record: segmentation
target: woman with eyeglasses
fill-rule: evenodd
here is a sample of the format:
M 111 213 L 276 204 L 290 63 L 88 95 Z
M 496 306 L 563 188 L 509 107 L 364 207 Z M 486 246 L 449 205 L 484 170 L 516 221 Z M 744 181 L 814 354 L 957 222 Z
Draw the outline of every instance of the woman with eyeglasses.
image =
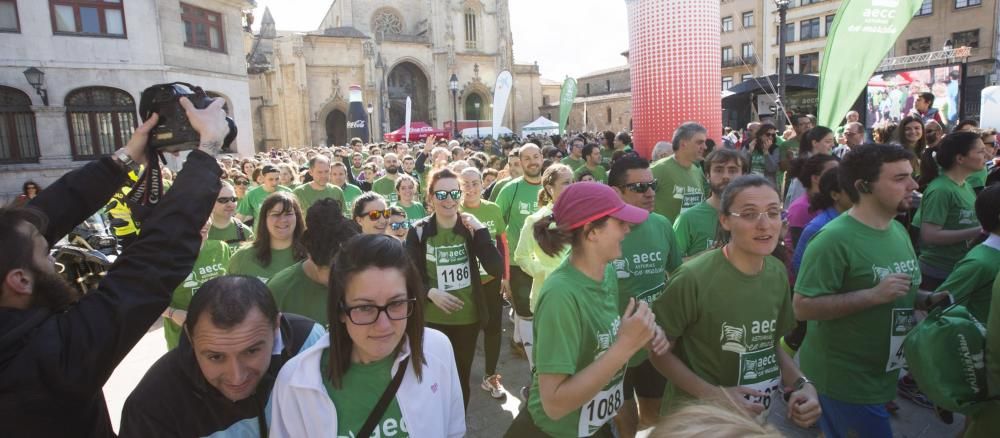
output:
M 407 235 L 406 248 L 421 274 L 427 290 L 426 296 L 432 303 L 426 307 L 425 318 L 428 326 L 444 333 L 452 343 L 465 406 L 469 400 L 469 381 L 479 330 L 488 320 L 479 267 L 481 263 L 489 275 L 500 276 L 503 268 L 503 262 L 487 228 L 474 215 L 459 212 L 462 193 L 457 175 L 445 168 L 432 173 L 428 185 L 427 199 L 434 209 L 433 214 L 414 223 Z
M 208 234 L 208 240 L 222 241 L 227 243 L 234 252 L 240 248 L 244 242 L 254 241 L 254 234 L 251 228 L 234 217 L 238 199 L 235 194 L 234 186 L 224 180 L 209 220 L 211 224 Z
M 297 200 L 290 192 L 275 192 L 265 199 L 260 210 L 265 219 L 256 223 L 256 235 L 252 245 L 244 247 L 233 254 L 228 267 L 228 274 L 255 276 L 266 284 L 269 279 L 282 270 L 307 257 L 306 250 L 301 240 L 304 227 L 303 217 Z
M 417 182 L 411 175 L 400 174 L 395 182 L 395 189 L 398 201 L 394 205 L 399 207 L 405 210 L 407 222 L 411 224 L 427 215 L 423 205 L 415 200 L 417 189 Z
M 785 265 L 770 255 L 778 245 L 782 224 L 782 206 L 777 188 L 770 180 L 757 175 L 749 175 L 735 179 L 722 194 L 719 217 L 720 225 L 730 236 L 729 243 L 687 262 L 675 271 L 665 291 L 653 305 L 656 318 L 672 345 L 666 353 L 651 355 L 651 360 L 667 378 L 665 402 L 667 414 L 693 400 L 734 400 L 745 413 L 761 423 L 765 422 L 780 388 L 794 388 L 787 404 L 789 417 L 801 427 L 808 427 L 818 419 L 821 411 L 816 390 L 779 344 L 781 335 L 789 332 L 796 324 Z
M 395 205 L 389 208 L 391 215 L 389 219 L 388 227 L 386 228 L 387 234 L 395 238 L 401 242 L 405 242 L 406 235 L 411 225 L 406 211 L 398 205 Z
M 623 383 L 626 367 L 631 357 L 642 348 L 647 347 L 659 352 L 666 350 L 665 341 L 648 306 L 631 298 L 623 315 L 619 310 L 618 279 L 612 261 L 622 256 L 621 243 L 633 225 L 644 222 L 649 214 L 646 210 L 626 204 L 613 189 L 603 184 L 583 182 L 570 185 L 562 191 L 550 214 L 533 225 L 532 233 L 545 254 L 555 257 L 567 247 L 571 247 L 568 257 L 547 277 L 540 293 L 534 316 L 533 344 L 534 372 L 526 409 L 522 409 L 504 436 L 513 438 L 543 436 L 574 437 L 612 437 L 611 420 L 624 404 Z
M 355 199 L 353 207 L 353 218 L 361 227 L 363 234 L 386 234 L 386 232 L 391 214 L 386 201 L 380 194 L 373 192 L 367 192 Z
M 28 204 L 33 199 L 34 199 L 41 190 L 37 183 L 31 180 L 26 180 L 22 186 L 22 193 L 16 197 L 13 203 L 13 207 L 22 207 Z
M 331 270 L 328 301 L 329 333 L 282 366 L 272 391 L 270 436 L 278 438 L 324 436 L 389 436 L 404 432 L 413 437 L 463 437 L 466 431 L 462 397 L 449 340 L 439 331 L 424 327 L 424 306 L 421 276 L 402 245 L 387 235 L 360 235 L 349 240 L 335 257 Z
M 780 160 L 780 149 L 777 144 L 777 129 L 773 124 L 767 123 L 762 123 L 758 130 L 754 133 L 754 138 L 749 145 L 749 149 L 746 153 L 750 164 L 750 173 L 763 176 L 775 184 Z

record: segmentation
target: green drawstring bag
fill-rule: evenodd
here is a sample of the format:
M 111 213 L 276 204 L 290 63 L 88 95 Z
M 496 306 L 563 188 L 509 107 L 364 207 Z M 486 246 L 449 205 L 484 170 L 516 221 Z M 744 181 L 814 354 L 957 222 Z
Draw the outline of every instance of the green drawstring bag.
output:
M 933 403 L 944 409 L 968 415 L 976 413 L 988 399 L 987 374 L 985 364 L 986 328 L 972 316 L 964 306 L 956 304 L 945 308 L 936 308 L 905 337 L 903 348 L 909 370 L 918 383 L 920 389 Z

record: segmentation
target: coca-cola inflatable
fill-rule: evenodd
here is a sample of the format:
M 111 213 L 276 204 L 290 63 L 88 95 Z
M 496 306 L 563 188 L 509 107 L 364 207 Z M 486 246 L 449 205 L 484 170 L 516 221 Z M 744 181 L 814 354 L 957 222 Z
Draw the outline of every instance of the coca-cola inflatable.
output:
M 368 114 L 362 103 L 362 88 L 358 85 L 353 85 L 349 87 L 349 103 L 346 126 L 348 133 L 348 138 L 359 138 L 366 144 L 370 142 L 368 119 Z

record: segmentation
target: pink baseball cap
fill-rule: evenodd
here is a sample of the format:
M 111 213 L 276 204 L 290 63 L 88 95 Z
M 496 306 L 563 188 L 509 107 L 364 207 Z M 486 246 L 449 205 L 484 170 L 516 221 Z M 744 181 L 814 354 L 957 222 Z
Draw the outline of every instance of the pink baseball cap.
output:
M 553 208 L 553 213 L 557 226 L 565 230 L 572 230 L 599 219 L 608 216 L 633 224 L 643 223 L 648 217 L 649 211 L 626 204 L 613 189 L 604 184 L 592 182 L 578 182 L 568 185 L 558 198 Z

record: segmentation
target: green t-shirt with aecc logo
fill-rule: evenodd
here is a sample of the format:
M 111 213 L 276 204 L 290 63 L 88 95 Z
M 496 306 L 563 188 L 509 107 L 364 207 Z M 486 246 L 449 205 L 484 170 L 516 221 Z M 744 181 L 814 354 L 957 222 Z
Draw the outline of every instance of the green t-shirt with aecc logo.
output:
M 271 250 L 271 263 L 267 266 L 262 266 L 255 254 L 255 249 L 251 246 L 247 246 L 234 253 L 229 262 L 227 271 L 229 275 L 244 275 L 256 277 L 266 284 L 273 276 L 282 270 L 296 263 L 292 247 L 280 250 Z
M 539 390 L 538 375 L 543 374 L 574 375 L 587 367 L 608 350 L 617 338 L 621 321 L 618 308 L 617 277 L 613 266 L 608 263 L 602 281 L 595 281 L 576 269 L 567 259 L 546 278 L 534 316 L 533 338 L 534 344 L 533 354 L 535 369 L 527 405 L 535 425 L 548 435 L 559 437 L 591 436 L 612 419 L 624 403 L 623 385 L 624 367 L 608 382 L 604 384 L 600 392 L 579 408 L 557 420 L 549 418 L 542 407 Z
M 402 209 L 406 212 L 407 218 L 407 222 L 412 225 L 415 222 L 421 219 L 427 215 L 426 211 L 424 207 L 421 203 L 414 201 L 409 207 L 403 206 L 398 202 L 394 205 Z
M 324 385 L 336 410 L 337 430 L 335 435 L 339 438 L 354 438 L 366 421 L 392 380 L 396 355 L 390 355 L 383 359 L 366 364 L 353 362 L 342 377 L 342 388 L 335 389 L 329 379 L 329 348 L 322 352 L 320 363 L 320 371 Z M 409 436 L 407 429 L 397 398 L 394 397 L 372 433 L 372 437 L 384 437 L 405 438 Z
M 880 230 L 865 225 L 848 213 L 833 219 L 814 236 L 806 248 L 796 281 L 795 292 L 806 297 L 817 297 L 854 292 L 873 288 L 889 274 L 900 273 L 911 275 L 911 291 L 893 302 L 874 306 L 840 318 L 808 322 L 808 334 L 799 351 L 801 371 L 814 382 L 819 393 L 840 401 L 857 404 L 883 404 L 895 398 L 899 372 L 906 364 L 901 347 L 903 340 L 916 323 L 913 311 L 913 305 L 921 279 L 919 265 L 907 231 L 899 222 L 891 221 L 888 229 Z
M 178 310 L 187 310 L 192 297 L 203 284 L 210 280 L 227 274 L 227 267 L 232 254 L 229 245 L 223 242 L 214 240 L 206 240 L 200 250 L 191 272 L 178 287 L 174 290 L 169 307 Z M 169 319 L 164 317 L 164 333 L 169 350 L 175 348 L 178 344 L 182 328 Z
M 586 164 L 586 161 L 582 158 L 573 158 L 572 155 L 565 157 L 559 163 L 569 166 L 574 172 L 578 169 Z
M 473 297 L 472 279 L 469 264 L 469 257 L 464 239 L 452 230 L 438 227 L 437 234 L 428 238 L 426 242 L 426 257 L 425 266 L 429 281 L 428 286 L 453 295 L 464 302 L 462 309 L 448 314 L 430 302 L 426 307 L 425 316 L 426 322 L 447 325 L 465 325 L 472 324 L 478 321 L 478 313 Z
M 718 211 L 706 200 L 680 214 L 673 226 L 678 248 L 683 257 L 691 257 L 707 250 L 714 246 L 719 226 L 718 217 Z
M 387 176 L 375 180 L 372 186 L 372 191 L 381 195 L 385 198 L 388 205 L 392 205 L 398 201 L 398 196 L 395 190 L 395 180 L 391 179 Z
M 964 258 L 955 265 L 954 269 L 937 291 L 950 292 L 956 302 L 962 302 L 972 315 L 981 322 L 987 323 L 990 312 L 992 283 L 1000 269 L 1000 236 L 991 234 L 989 239 L 969 251 Z
M 605 167 L 599 165 L 594 169 L 590 169 L 584 165 L 574 170 L 574 180 L 577 180 L 582 175 L 584 171 L 589 171 L 594 178 L 596 182 L 607 184 L 607 171 Z
M 690 370 L 711 385 L 727 387 L 738 386 L 751 388 L 765 393 L 764 397 L 749 397 L 752 402 L 762 404 L 766 409 L 760 418 L 766 418 L 766 410 L 772 406 L 781 383 L 776 351 L 779 338 L 796 325 L 787 275 L 783 264 L 774 257 L 765 257 L 763 270 L 755 275 L 744 274 L 731 264 L 722 249 L 715 249 L 688 261 L 676 271 L 663 295 L 654 303 L 653 308 L 658 323 L 669 337 L 677 338 L 673 352 Z M 665 394 L 664 412 L 676 409 L 679 403 L 691 400 L 691 396 L 669 381 Z
M 280 311 L 292 313 L 308 317 L 324 327 L 328 326 L 328 296 L 329 292 L 327 286 L 316 282 L 307 276 L 304 270 L 304 261 L 294 264 L 282 270 L 276 274 L 267 282 L 267 286 L 271 293 Z
M 619 311 L 624 313 L 630 298 L 635 298 L 650 305 L 664 292 L 667 275 L 681 265 L 682 260 L 670 222 L 664 217 L 652 212 L 645 222 L 633 226 L 621 244 L 622 257 L 612 261 L 618 279 L 619 301 Z M 642 349 L 634 355 L 628 366 L 636 366 L 648 357 L 647 349 Z
M 501 213 L 507 225 L 506 232 L 510 255 L 516 250 L 517 243 L 526 217 L 538 210 L 538 195 L 541 185 L 528 183 L 522 176 L 505 185 L 495 203 L 500 207 Z M 510 265 L 516 265 L 513 261 Z
M 652 165 L 651 170 L 659 185 L 656 195 L 654 211 L 671 220 L 678 218 L 679 214 L 695 206 L 704 200 L 704 177 L 700 166 L 692 164 L 688 169 L 680 165 L 676 160 L 676 155 L 661 160 Z
M 342 209 L 346 209 L 346 205 L 343 190 L 332 184 L 328 184 L 321 190 L 317 190 L 312 187 L 311 183 L 305 183 L 294 189 L 293 193 L 299 201 L 300 207 L 304 218 L 307 213 L 308 209 L 320 199 L 330 198 L 339 202 Z
M 235 218 L 233 218 L 227 227 L 223 228 L 210 227 L 207 240 L 221 241 L 226 242 L 234 253 L 244 245 L 253 241 L 254 237 L 254 233 L 252 229 Z M 242 241 L 240 238 L 240 230 L 242 230 Z
M 489 201 L 496 202 L 502 189 L 508 184 L 514 180 L 510 176 L 499 179 L 495 182 L 492 190 L 490 194 Z
M 358 187 L 354 185 L 346 182 L 342 189 L 344 195 L 345 203 L 345 209 L 344 213 L 345 217 L 351 218 L 354 201 L 363 194 L 362 190 Z
M 941 226 L 943 230 L 960 230 L 979 227 L 979 222 L 975 214 L 975 204 L 976 196 L 971 186 L 967 183 L 959 185 L 946 175 L 942 175 L 932 180 L 924 192 L 919 211 L 922 223 L 929 223 Z M 921 241 L 920 261 L 936 268 L 951 271 L 954 266 L 970 249 L 969 240 L 947 245 L 936 245 Z
M 290 193 L 293 191 L 284 186 L 278 185 L 274 192 L 267 192 L 262 185 L 248 191 L 243 199 L 240 200 L 237 205 L 237 213 L 244 216 L 250 216 L 255 218 L 259 217 L 260 209 L 265 199 L 273 193 L 282 192 L 286 192 Z
M 465 207 L 464 205 L 460 206 L 461 211 L 472 215 L 478 219 L 489 231 L 494 246 L 499 247 L 498 242 L 500 235 L 505 232 L 506 225 L 503 219 L 499 206 L 492 202 L 481 199 L 479 207 L 473 208 Z M 494 277 L 487 273 L 481 264 L 480 269 L 481 282 L 485 284 L 491 281 Z

